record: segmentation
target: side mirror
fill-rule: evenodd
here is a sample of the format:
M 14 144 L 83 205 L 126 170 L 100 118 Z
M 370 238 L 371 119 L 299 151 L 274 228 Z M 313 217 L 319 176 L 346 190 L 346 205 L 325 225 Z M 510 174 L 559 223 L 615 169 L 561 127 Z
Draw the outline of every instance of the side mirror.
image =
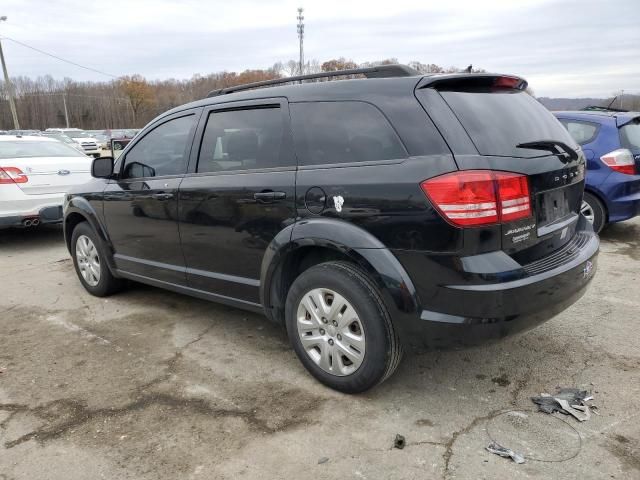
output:
M 96 178 L 105 178 L 107 179 L 112 177 L 114 172 L 114 157 L 100 157 L 93 160 L 91 168 L 91 175 Z

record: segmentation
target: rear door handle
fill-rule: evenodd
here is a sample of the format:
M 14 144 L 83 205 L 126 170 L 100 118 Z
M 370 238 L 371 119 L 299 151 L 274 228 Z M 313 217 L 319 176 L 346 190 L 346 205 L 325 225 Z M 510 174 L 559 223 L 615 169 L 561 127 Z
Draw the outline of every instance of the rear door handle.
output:
M 279 191 L 273 192 L 275 191 L 265 191 L 263 192 L 255 193 L 253 197 L 256 201 L 267 203 L 265 202 L 270 202 L 276 200 L 282 200 L 286 198 L 286 193 Z
M 162 200 L 160 201 L 172 199 L 174 195 L 171 193 L 164 193 L 160 192 L 162 193 L 156 193 L 151 195 L 153 199 Z

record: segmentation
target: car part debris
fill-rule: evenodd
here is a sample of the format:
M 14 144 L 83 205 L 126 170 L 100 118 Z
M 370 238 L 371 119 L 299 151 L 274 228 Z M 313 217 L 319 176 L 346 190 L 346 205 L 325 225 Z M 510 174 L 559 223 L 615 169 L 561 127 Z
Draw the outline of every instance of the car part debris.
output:
M 547 393 L 543 393 L 539 396 L 530 398 L 538 407 L 540 411 L 550 414 L 557 412 L 567 415 L 571 415 L 581 422 L 589 420 L 591 416 L 590 406 L 586 402 L 594 398 L 585 391 L 573 388 L 559 388 L 555 395 L 551 395 Z
M 405 447 L 406 443 L 405 437 L 403 435 L 397 434 L 394 440 L 394 444 L 393 447 L 398 449 L 402 449 Z
M 505 458 L 511 458 L 515 463 L 520 464 L 525 463 L 525 458 L 522 454 L 515 452 L 511 449 L 504 447 L 500 445 L 493 440 L 487 447 L 485 447 L 487 451 Z

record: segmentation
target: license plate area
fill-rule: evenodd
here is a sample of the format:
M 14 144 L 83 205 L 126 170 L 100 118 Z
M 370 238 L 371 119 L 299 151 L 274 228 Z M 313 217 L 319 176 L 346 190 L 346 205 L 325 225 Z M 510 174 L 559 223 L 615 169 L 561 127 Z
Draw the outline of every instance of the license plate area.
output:
M 572 215 L 570 192 L 570 188 L 560 188 L 544 192 L 537 195 L 536 200 L 537 223 L 539 229 L 563 220 Z

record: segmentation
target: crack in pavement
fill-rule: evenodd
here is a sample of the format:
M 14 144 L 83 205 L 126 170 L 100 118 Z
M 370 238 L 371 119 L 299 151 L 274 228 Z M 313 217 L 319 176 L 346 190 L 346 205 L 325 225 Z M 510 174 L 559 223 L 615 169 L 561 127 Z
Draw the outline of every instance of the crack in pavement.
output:
M 268 433 L 276 433 L 306 422 L 302 419 L 292 419 L 278 427 L 271 427 L 267 420 L 259 418 L 256 410 L 252 408 L 244 409 L 237 409 L 217 408 L 204 399 L 180 398 L 169 394 L 159 393 L 146 394 L 123 406 L 89 409 L 85 403 L 70 399 L 60 399 L 32 409 L 26 405 L 6 404 L 0 404 L 0 410 L 9 410 L 32 413 L 39 418 L 46 418 L 51 416 L 51 410 L 64 409 L 71 418 L 60 423 L 39 428 L 10 441 L 4 443 L 5 449 L 10 449 L 21 444 L 34 439 L 41 443 L 58 438 L 70 431 L 94 420 L 119 417 L 129 413 L 141 411 L 153 406 L 162 406 L 186 410 L 193 413 L 218 417 L 234 417 L 244 419 L 253 431 Z
M 476 417 L 466 426 L 459 430 L 453 432 L 449 440 L 444 444 L 445 450 L 443 454 L 444 465 L 442 479 L 445 480 L 448 478 L 450 471 L 450 463 L 453 456 L 453 447 L 459 436 L 468 433 L 480 424 L 481 422 L 489 420 L 493 418 L 505 410 L 502 409 L 492 411 L 487 415 Z
M 201 340 L 215 325 L 210 325 L 183 346 L 165 361 L 167 369 L 155 379 L 137 388 L 137 398 L 119 407 L 89 408 L 85 401 L 70 399 L 59 399 L 34 407 L 24 404 L 10 403 L 0 404 L 0 411 L 12 412 L 0 425 L 4 429 L 8 423 L 17 413 L 27 413 L 49 422 L 43 426 L 12 440 L 6 441 L 3 447 L 10 449 L 33 439 L 41 443 L 58 438 L 75 429 L 95 420 L 117 418 L 155 406 L 166 407 L 188 411 L 190 413 L 218 417 L 233 417 L 245 420 L 251 430 L 261 433 L 274 433 L 308 423 L 307 419 L 302 415 L 293 415 L 274 425 L 269 415 L 261 415 L 261 410 L 252 405 L 232 408 L 219 406 L 207 399 L 182 397 L 174 394 L 144 391 L 154 386 L 169 380 L 174 373 L 178 363 L 183 357 L 183 351 Z

